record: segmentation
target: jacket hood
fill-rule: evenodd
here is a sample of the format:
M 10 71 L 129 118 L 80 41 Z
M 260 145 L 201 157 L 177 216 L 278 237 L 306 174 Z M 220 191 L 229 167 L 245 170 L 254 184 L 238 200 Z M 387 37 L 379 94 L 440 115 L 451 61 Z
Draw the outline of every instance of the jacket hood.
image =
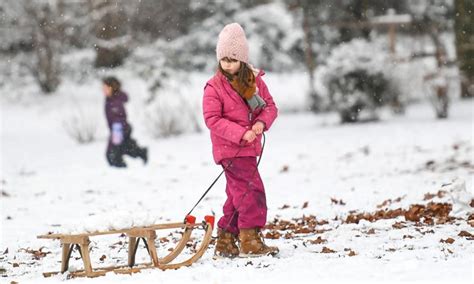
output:
M 121 91 L 117 91 L 109 98 L 107 99 L 114 100 L 115 100 L 123 102 L 123 103 L 128 102 L 128 96 L 125 92 Z

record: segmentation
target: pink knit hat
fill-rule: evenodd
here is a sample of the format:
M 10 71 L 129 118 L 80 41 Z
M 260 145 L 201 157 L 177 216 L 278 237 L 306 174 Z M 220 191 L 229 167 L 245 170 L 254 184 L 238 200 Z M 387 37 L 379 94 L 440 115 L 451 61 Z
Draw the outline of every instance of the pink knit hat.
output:
M 245 34 L 243 28 L 237 23 L 233 23 L 225 26 L 219 34 L 216 49 L 216 54 L 218 62 L 223 58 L 227 57 L 238 60 L 242 62 L 248 63 L 249 52 L 249 48 Z

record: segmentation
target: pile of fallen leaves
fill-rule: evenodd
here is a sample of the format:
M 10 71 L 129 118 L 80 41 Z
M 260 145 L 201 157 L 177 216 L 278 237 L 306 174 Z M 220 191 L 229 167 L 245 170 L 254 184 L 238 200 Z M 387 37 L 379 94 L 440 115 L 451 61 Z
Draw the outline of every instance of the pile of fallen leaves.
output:
M 387 207 L 401 201 L 405 197 L 401 197 L 394 199 L 388 199 L 378 205 L 375 212 L 365 212 L 349 211 L 349 215 L 342 219 L 342 223 L 348 224 L 353 223 L 357 224 L 362 220 L 373 222 L 384 219 L 395 219 L 402 216 L 404 220 L 393 223 L 392 228 L 399 229 L 410 226 L 409 221 L 423 235 L 429 233 L 434 233 L 433 229 L 421 230 L 425 226 L 429 226 L 443 224 L 452 224 L 463 218 L 456 218 L 450 215 L 453 208 L 453 204 L 446 202 L 433 202 L 433 198 L 443 199 L 448 192 L 441 190 L 436 193 L 425 193 L 423 200 L 429 203 L 424 204 L 412 204 L 407 209 L 403 208 L 389 209 Z M 326 220 L 318 219 L 313 215 L 306 216 L 304 215 L 300 218 L 294 218 L 290 220 L 286 220 L 275 218 L 266 225 L 264 237 L 268 239 L 297 239 L 304 240 L 302 244 L 305 246 L 310 245 L 326 245 L 329 241 L 319 236 L 315 239 L 305 238 L 309 235 L 320 234 L 332 230 L 332 228 L 320 227 L 330 223 Z M 474 240 L 474 235 L 466 231 L 461 231 L 458 236 L 470 240 Z M 346 202 L 331 197 L 331 204 L 345 206 Z M 335 253 L 338 252 L 326 246 L 316 253 Z M 470 214 L 467 218 L 466 222 L 472 227 L 474 227 L 474 214 Z M 343 250 L 347 256 L 354 256 L 358 254 L 348 247 Z M 441 243 L 451 244 L 455 241 L 453 238 L 440 239 Z M 373 228 L 364 233 L 368 235 L 376 234 Z M 284 205 L 281 210 L 293 207 L 289 205 Z M 303 208 L 308 208 L 308 202 L 304 202 Z M 415 237 L 408 235 L 404 235 L 403 239 Z M 474 208 L 474 198 L 470 205 Z M 337 221 L 340 217 L 336 217 L 333 221 Z M 292 206 L 296 209 L 299 206 Z
M 282 238 L 287 239 L 295 239 L 299 236 L 307 236 L 310 234 L 321 234 L 333 229 L 318 229 L 317 226 L 322 226 L 330 223 L 326 220 L 319 220 L 313 215 L 306 216 L 304 215 L 300 218 L 294 218 L 290 220 L 284 220 L 276 218 L 271 222 L 268 223 L 265 228 L 267 231 L 264 235 L 265 238 L 270 239 L 278 239 Z M 302 243 L 304 247 L 308 244 L 317 245 L 322 244 L 326 244 L 328 240 L 321 238 L 323 237 L 319 236 L 315 240 L 307 239 Z M 327 254 L 336 253 L 338 252 L 326 246 L 323 246 L 322 250 L 317 252 Z M 345 248 L 344 253 L 351 257 L 358 254 L 350 248 Z
M 398 209 L 381 209 L 371 213 L 366 212 L 360 213 L 351 210 L 345 220 L 345 223 L 354 223 L 358 224 L 361 220 L 366 220 L 370 222 L 374 222 L 383 219 L 393 219 L 401 216 L 405 218 L 406 221 L 416 222 L 416 225 L 428 225 L 454 223 L 457 219 L 449 215 L 452 210 L 452 204 L 443 202 L 435 202 L 431 201 L 425 205 L 419 204 L 411 204 L 408 209 L 396 208 Z M 436 194 L 428 193 L 424 194 L 424 201 L 430 200 L 435 197 L 442 198 L 446 195 L 446 191 L 439 190 Z M 393 203 L 392 200 L 388 200 L 376 207 L 380 208 Z M 474 216 L 472 215 L 468 218 L 467 222 L 472 226 L 474 225 Z M 401 228 L 405 226 L 402 223 L 398 222 L 394 224 L 394 228 Z M 400 201 L 401 197 L 394 201 Z
M 282 237 L 286 239 L 292 239 L 295 235 L 302 234 L 316 234 L 325 232 L 331 229 L 317 229 L 317 226 L 325 225 L 329 223 L 327 220 L 319 220 L 313 215 L 306 216 L 304 215 L 299 218 L 294 218 L 290 220 L 286 220 L 275 218 L 265 226 L 265 229 L 268 230 L 264 236 L 265 238 L 270 239 L 278 239 Z
M 410 206 L 408 210 L 400 208 L 388 210 L 389 209 L 384 209 L 378 210 L 373 213 L 363 212 L 364 213 L 359 213 L 352 211 L 346 218 L 345 223 L 354 223 L 358 224 L 361 220 L 366 220 L 370 222 L 374 222 L 383 219 L 393 219 L 402 216 L 404 217 L 406 221 L 419 222 L 429 225 L 451 223 L 455 221 L 454 217 L 448 216 L 452 209 L 452 204 L 444 203 L 431 202 L 425 205 L 415 204 Z
M 28 248 L 22 248 L 18 251 L 20 252 L 24 252 L 30 254 L 31 254 L 32 258 L 36 260 L 39 260 L 46 256 L 46 255 L 51 253 L 52 252 L 44 251 L 42 250 L 46 247 L 42 247 L 37 250 Z

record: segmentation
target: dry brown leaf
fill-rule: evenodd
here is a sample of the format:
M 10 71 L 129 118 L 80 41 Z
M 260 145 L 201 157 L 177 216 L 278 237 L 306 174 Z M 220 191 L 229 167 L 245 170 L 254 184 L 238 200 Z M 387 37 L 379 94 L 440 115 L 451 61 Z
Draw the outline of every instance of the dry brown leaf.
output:
M 280 173 L 284 173 L 289 171 L 289 166 L 287 165 L 285 165 L 281 168 Z
M 301 229 L 301 227 L 294 230 L 295 235 L 296 234 L 308 234 L 314 232 L 314 229 L 313 229 L 306 227 L 302 227 Z
M 323 247 L 321 253 L 334 253 L 337 252 L 327 247 Z
M 425 193 L 425 197 L 422 199 L 426 201 L 427 200 L 433 199 L 436 195 L 436 194 L 431 193 L 427 192 L 429 193 Z
M 270 231 L 266 233 L 264 237 L 267 239 L 278 239 L 282 236 L 281 235 L 278 231 L 272 230 L 274 231 Z
M 48 254 L 52 253 L 50 252 L 43 252 L 44 247 L 42 247 L 37 250 L 27 248 L 27 249 L 22 248 L 18 251 L 23 251 L 23 252 L 32 254 L 33 258 L 37 260 L 39 260 L 44 257 Z
M 446 243 L 451 244 L 455 242 L 456 241 L 452 238 L 448 238 L 444 240 L 442 239 L 439 241 L 442 243 Z
M 302 207 L 302 209 L 304 209 L 308 207 L 309 202 L 307 201 L 305 202 L 304 203 Z
M 375 234 L 375 230 L 376 229 L 372 228 L 370 230 L 365 233 L 367 234 Z
M 359 213 L 351 211 L 350 210 L 350 215 L 346 218 L 345 222 L 348 223 L 357 223 L 357 224 L 362 220 L 366 220 L 370 222 L 372 222 L 383 219 L 391 219 L 396 218 L 400 216 L 403 216 L 404 212 L 401 208 L 397 208 L 399 209 L 390 210 L 384 209 L 386 210 L 379 210 L 374 213 Z
M 403 198 L 401 197 L 399 197 L 393 200 L 391 199 L 388 199 L 384 201 L 380 204 L 376 206 L 376 207 L 380 209 L 381 208 L 386 207 L 386 206 L 391 204 L 393 203 L 400 202 Z
M 433 199 L 434 197 L 443 198 L 446 194 L 447 192 L 443 190 L 439 190 L 436 194 L 428 193 L 427 192 L 424 196 L 424 199 L 423 200 L 425 201 Z
M 434 160 L 430 160 L 426 162 L 425 165 L 426 168 L 432 168 L 434 166 L 435 162 Z
M 461 231 L 458 235 L 458 236 L 463 237 L 473 237 L 474 235 L 466 231 Z
M 387 199 L 389 200 L 382 201 L 384 202 L 376 206 L 377 208 L 381 208 L 386 206 L 390 204 L 391 203 L 391 199 Z
M 396 229 L 401 229 L 405 227 L 406 227 L 404 223 L 402 222 L 397 222 L 393 224 L 392 227 Z
M 338 205 L 346 205 L 346 204 L 342 199 L 338 200 L 334 198 L 331 198 L 331 203 Z
M 319 236 L 318 238 L 314 240 L 310 240 L 309 243 L 314 244 L 320 244 L 327 243 L 327 240 L 325 239 L 323 239 Z
M 294 237 L 294 235 L 293 234 L 288 232 L 289 233 L 286 233 L 283 237 L 283 238 L 288 239 L 293 239 Z
M 166 243 L 170 241 L 167 237 L 163 237 L 159 239 L 160 243 Z
M 424 210 L 425 206 L 424 205 L 420 205 L 416 204 L 415 205 L 411 205 L 409 209 L 404 215 L 406 220 L 409 221 L 417 222 L 420 220 L 420 216 Z

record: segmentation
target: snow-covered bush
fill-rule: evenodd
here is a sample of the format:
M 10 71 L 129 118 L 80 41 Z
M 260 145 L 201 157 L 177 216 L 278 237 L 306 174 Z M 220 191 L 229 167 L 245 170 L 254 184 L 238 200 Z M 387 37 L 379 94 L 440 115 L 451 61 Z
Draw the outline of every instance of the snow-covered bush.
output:
M 428 99 L 432 105 L 438 119 L 448 118 L 449 103 L 455 93 L 458 97 L 460 92 L 459 85 L 459 71 L 457 67 L 442 67 L 435 71 L 427 74 L 424 78 L 424 92 Z
M 97 124 L 97 118 L 90 113 L 86 112 L 84 108 L 79 105 L 75 105 L 73 110 L 63 119 L 63 126 L 67 134 L 74 140 L 80 144 L 85 144 L 93 142 L 96 138 Z
M 148 106 L 145 114 L 146 120 L 146 126 L 153 137 L 157 138 L 173 136 L 191 132 L 201 132 L 199 104 L 198 106 L 197 102 L 193 102 L 190 96 L 186 96 L 179 87 L 171 87 L 169 88 L 157 90 L 158 92 Z
M 185 91 L 188 79 L 187 72 L 181 72 L 173 68 L 172 63 L 169 56 L 174 52 L 169 47 L 168 43 L 159 39 L 151 46 L 136 49 L 126 66 L 146 82 L 149 95 L 144 101 L 146 126 L 150 134 L 156 138 L 178 135 L 188 132 L 197 132 L 201 131 L 201 127 L 199 123 L 200 113 L 198 102 L 192 100 L 191 93 Z
M 96 78 L 98 76 L 98 72 L 95 68 L 94 70 L 95 51 L 91 49 L 86 49 L 82 50 L 75 50 L 68 54 L 63 55 L 61 59 L 62 63 L 62 76 L 67 80 L 73 81 L 78 84 L 83 84 L 92 77 Z
M 294 17 L 287 9 L 283 3 L 275 2 L 261 5 L 260 5 L 235 15 L 235 21 L 242 24 L 247 36 L 250 47 L 250 57 L 251 63 L 258 67 L 269 71 L 282 72 L 295 68 L 298 64 L 303 65 L 295 59 L 295 54 L 300 46 L 304 36 L 301 26 L 295 21 Z
M 148 60 L 165 60 L 164 64 L 173 69 L 213 72 L 217 66 L 215 51 L 218 35 L 224 26 L 232 22 L 238 22 L 243 26 L 250 46 L 250 62 L 257 67 L 267 70 L 283 71 L 293 67 L 298 64 L 290 55 L 296 47 L 302 37 L 301 29 L 295 25 L 292 17 L 282 3 L 270 3 L 241 10 L 239 2 L 217 2 L 212 4 L 217 7 L 200 7 L 197 3 L 195 8 L 196 13 L 202 9 L 216 9 L 223 12 L 211 14 L 195 27 L 191 27 L 188 33 L 172 40 L 159 39 L 149 47 L 136 49 L 131 60 L 137 55 L 143 57 L 145 49 L 149 48 Z
M 348 43 L 342 44 L 337 47 L 331 52 L 324 70 L 325 74 L 324 79 L 329 95 L 330 102 L 335 109 L 339 112 L 342 122 L 355 122 L 359 120 L 361 115 L 368 115 L 367 119 L 374 120 L 378 119 L 376 109 L 381 106 L 395 100 L 398 95 L 396 88 L 390 84 L 390 78 L 386 75 L 387 67 L 390 63 L 389 62 L 388 54 L 381 48 L 373 43 L 363 40 L 357 39 Z

